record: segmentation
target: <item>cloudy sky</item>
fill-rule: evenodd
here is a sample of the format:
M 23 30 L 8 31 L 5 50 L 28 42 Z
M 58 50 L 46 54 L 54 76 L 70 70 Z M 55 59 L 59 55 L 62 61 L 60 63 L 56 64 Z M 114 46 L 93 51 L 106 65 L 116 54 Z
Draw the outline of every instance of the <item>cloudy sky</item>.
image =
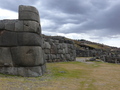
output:
M 112 46 L 115 46 L 120 47 L 120 0 L 0 0 L 0 20 L 5 19 L 17 19 L 18 17 L 18 6 L 21 5 L 31 5 L 36 7 L 39 11 L 41 19 L 42 31 L 43 34 L 50 35 L 56 35 L 65 36 L 69 38 L 76 39 L 84 39 L 88 40 L 105 44 Z

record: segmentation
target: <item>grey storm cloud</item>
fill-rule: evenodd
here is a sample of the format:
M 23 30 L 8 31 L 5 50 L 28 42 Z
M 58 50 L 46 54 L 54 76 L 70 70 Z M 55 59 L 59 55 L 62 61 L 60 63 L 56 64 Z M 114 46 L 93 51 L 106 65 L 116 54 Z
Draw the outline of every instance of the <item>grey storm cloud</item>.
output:
M 39 0 L 0 0 L 0 8 L 7 9 L 12 11 L 16 11 L 17 13 L 18 9 L 18 6 L 21 5 L 33 5 Z
M 43 25 L 42 29 L 45 31 L 65 33 L 87 33 L 92 32 L 101 36 L 108 35 L 115 35 L 120 33 L 120 17 L 119 19 L 120 13 L 120 0 L 0 0 L 0 8 L 8 9 L 17 12 L 18 5 L 22 5 L 20 4 L 27 5 L 31 5 L 35 6 L 39 10 L 41 19 L 41 21 L 44 20 L 49 20 L 48 26 L 45 26 Z M 52 22 L 53 23 L 52 26 L 50 26 Z
M 86 5 L 86 2 L 85 4 L 83 0 L 44 0 L 43 4 L 47 6 L 46 8 L 50 8 L 54 10 L 58 10 L 64 13 L 77 14 L 82 14 L 86 13 L 89 8 L 90 10 L 89 5 Z
M 85 33 L 89 31 L 89 32 L 94 30 L 98 30 L 98 31 L 102 30 L 104 32 L 112 33 L 112 29 L 114 32 L 113 34 L 117 33 L 117 32 L 119 29 L 120 28 L 119 21 L 117 20 L 119 16 L 119 14 L 118 10 L 120 5 L 116 5 L 116 4 L 112 6 L 112 0 L 85 0 L 87 1 L 79 0 L 63 0 L 65 1 L 59 0 L 45 0 L 41 2 L 44 7 L 44 10 L 49 11 L 53 12 L 52 13 L 46 12 L 43 13 L 47 13 L 42 17 L 48 19 L 56 23 L 55 25 L 56 29 L 53 25 L 53 30 L 55 29 L 55 30 L 60 32 L 63 33 L 76 33 L 74 32 L 81 33 Z M 62 13 L 66 15 L 66 16 L 61 17 L 59 16 L 55 16 L 56 13 Z M 71 28 L 68 28 L 64 30 L 59 30 L 63 25 Z M 67 23 L 74 24 L 73 27 L 67 25 L 69 24 Z M 56 26 L 57 24 L 58 26 L 57 28 Z M 102 32 L 101 34 L 103 34 Z M 52 30 L 52 27 L 51 28 Z

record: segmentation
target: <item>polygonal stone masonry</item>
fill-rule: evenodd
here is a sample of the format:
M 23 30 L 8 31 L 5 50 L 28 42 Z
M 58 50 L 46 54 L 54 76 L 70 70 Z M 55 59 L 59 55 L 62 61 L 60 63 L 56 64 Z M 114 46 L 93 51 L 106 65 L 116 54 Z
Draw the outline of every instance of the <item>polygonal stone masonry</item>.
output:
M 19 19 L 17 20 L 0 20 L 0 73 L 6 74 L 17 75 L 28 77 L 30 76 L 31 77 L 40 76 L 44 74 L 46 70 L 46 64 L 44 57 L 44 53 L 42 48 L 43 44 L 42 46 L 43 41 L 41 35 L 41 27 L 40 22 L 39 13 L 35 7 L 30 6 L 26 6 L 20 5 L 19 8 Z

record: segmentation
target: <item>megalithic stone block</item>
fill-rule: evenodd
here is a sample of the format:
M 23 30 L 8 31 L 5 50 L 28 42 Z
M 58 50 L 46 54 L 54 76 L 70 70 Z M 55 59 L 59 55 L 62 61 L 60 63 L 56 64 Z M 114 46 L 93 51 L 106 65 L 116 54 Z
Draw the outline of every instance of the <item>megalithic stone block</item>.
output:
M 41 34 L 41 30 L 40 19 L 38 10 L 34 7 L 30 6 L 25 6 L 21 5 L 20 7 L 19 5 L 19 19 L 11 20 L 8 19 L 4 20 L 0 20 L 0 73 L 6 74 L 17 75 L 28 77 L 32 77 L 32 76 L 36 77 L 37 76 L 41 76 L 45 73 L 46 67 L 45 54 L 44 56 L 43 43 L 44 41 L 42 36 Z M 50 44 L 46 47 L 50 48 Z
M 5 29 L 5 25 L 2 19 L 0 22 L 0 30 L 4 30 Z
M 15 29 L 15 24 L 16 20 L 4 20 L 5 24 L 5 30 L 7 30 L 14 31 Z
M 13 66 L 12 58 L 10 50 L 10 48 L 6 47 L 0 47 L 0 67 L 5 66 L 3 67 Z
M 17 74 L 21 76 L 28 77 L 33 77 L 34 76 L 35 77 L 44 75 L 43 74 L 43 72 L 41 66 L 36 66 L 32 67 L 21 67 L 17 68 L 18 73 Z
M 19 20 L 29 20 L 33 21 L 40 22 L 40 19 L 38 10 L 34 7 L 30 6 L 26 6 L 20 5 L 19 8 Z
M 33 33 L 28 33 L 16 32 L 12 32 L 3 30 L 1 31 L 0 32 L 0 46 L 7 46 L 11 47 L 12 46 L 42 46 L 42 42 L 41 41 L 42 37 L 40 37 L 40 35 Z
M 12 20 L 6 19 L 8 20 L 1 20 L 0 23 L 0 30 L 7 30 L 14 31 L 15 29 L 15 24 L 17 20 Z
M 16 46 L 17 44 L 17 34 L 15 32 L 11 32 L 3 30 L 1 31 L 0 32 L 0 46 Z
M 17 20 L 15 24 L 15 31 L 24 31 L 24 23 L 22 22 L 25 22 L 21 20 Z
M 33 12 L 39 15 L 39 14 L 38 10 L 34 7 L 32 6 L 20 5 L 19 7 L 19 11 L 28 11 Z
M 45 64 L 41 66 L 42 71 L 43 75 L 46 71 L 46 64 Z
M 41 34 L 41 27 L 39 23 L 34 21 L 24 21 L 24 27 L 23 25 L 24 31 L 35 32 L 39 34 Z
M 15 30 L 13 31 L 22 32 L 29 32 L 41 34 L 41 27 L 39 23 L 35 21 L 27 21 L 19 20 L 15 22 Z M 2 26 L 1 27 L 2 29 Z
M 32 46 L 34 47 L 30 46 L 20 46 L 22 47 L 18 46 L 20 47 L 12 47 L 11 50 L 13 58 L 13 61 L 16 67 L 17 66 L 30 67 L 37 66 L 41 65 L 45 63 L 43 59 L 43 55 L 42 48 L 38 46 Z
M 6 74 L 15 75 L 27 77 L 33 77 L 42 76 L 43 75 L 45 71 L 41 71 L 43 70 L 45 70 L 45 66 L 42 67 L 43 66 L 37 66 L 33 67 L 0 67 L 0 73 Z M 44 69 L 42 68 L 44 67 Z
M 41 38 L 42 39 L 40 36 L 40 35 L 33 33 L 17 33 L 17 38 L 19 47 L 20 46 L 42 46 Z

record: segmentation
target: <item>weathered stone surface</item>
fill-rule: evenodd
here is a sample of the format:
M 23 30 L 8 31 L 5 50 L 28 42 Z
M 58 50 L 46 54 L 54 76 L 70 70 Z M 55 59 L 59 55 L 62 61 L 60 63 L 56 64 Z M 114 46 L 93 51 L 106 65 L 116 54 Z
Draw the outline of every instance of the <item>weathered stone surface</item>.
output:
M 0 73 L 5 74 L 14 75 L 18 75 L 18 72 L 16 71 L 18 71 L 16 67 L 0 67 Z
M 7 30 L 14 31 L 15 29 L 15 22 L 16 24 L 17 20 L 12 20 L 7 19 L 3 20 L 0 20 L 0 30 Z
M 14 61 L 15 66 L 21 66 L 25 67 L 34 66 L 38 66 L 44 64 L 43 56 L 42 49 L 41 47 L 37 46 L 32 46 L 34 47 L 30 46 L 22 46 L 20 47 L 12 47 L 11 50 L 13 58 L 13 63 Z
M 19 67 L 18 70 L 18 75 L 26 77 L 33 77 L 42 76 L 43 75 L 41 66 L 38 66 L 34 67 L 26 67 L 22 68 L 24 67 Z
M 56 57 L 58 59 L 60 59 L 60 54 L 57 54 Z
M 38 19 L 39 21 L 39 16 L 35 13 L 27 11 L 22 11 L 21 13 L 20 11 L 19 18 L 21 20 L 30 20 L 39 22 Z
M 43 74 L 43 70 L 42 72 L 43 69 L 42 69 L 44 66 L 41 68 L 41 66 L 38 66 L 34 67 L 0 67 L 0 73 L 6 74 L 15 75 L 27 77 L 33 77 L 42 76 Z M 46 69 L 44 69 L 44 70 L 45 70 Z
M 47 62 L 55 62 L 64 61 L 62 62 L 67 61 L 75 61 L 76 56 L 76 52 L 73 52 L 77 50 L 76 49 L 74 46 L 74 43 L 69 40 L 68 40 L 63 37 L 57 36 L 52 36 L 54 37 L 50 36 L 47 36 L 49 37 L 44 36 L 44 40 L 50 44 L 52 46 L 50 48 L 46 48 L 45 44 L 44 47 L 45 45 L 44 50 L 46 53 L 45 54 Z M 50 57 L 47 56 L 50 55 Z M 50 53 L 49 51 L 50 49 Z
M 46 39 L 46 43 L 47 42 L 52 46 L 49 48 L 44 47 L 45 54 L 47 54 L 46 56 L 46 60 L 49 62 L 53 62 L 66 61 L 74 61 L 76 57 L 76 54 L 73 54 L 77 52 L 75 52 L 76 48 L 74 47 L 72 42 L 66 40 L 66 41 L 63 40 L 65 39 L 63 38 L 57 38 L 59 37 L 55 38 L 54 37 L 48 38 L 50 37 L 44 39 Z M 61 39 L 64 41 L 61 43 L 60 42 L 60 41 Z M 48 54 L 51 56 L 52 57 L 48 57 Z M 65 42 L 66 43 L 62 43 L 64 42 Z M 49 51 L 50 49 L 50 53 Z M 51 39 L 52 38 L 54 39 Z
M 5 23 L 5 30 L 7 30 L 14 31 L 15 29 L 15 24 L 16 20 L 6 20 Z
M 32 8 L 30 6 L 26 7 L 28 6 L 23 7 L 25 6 L 20 6 L 19 9 L 19 19 L 22 20 L 29 20 L 33 21 L 40 22 L 39 14 L 37 13 L 36 12 L 36 11 L 29 10 Z M 24 9 L 21 9 L 22 8 Z M 27 10 L 24 10 L 25 9 Z
M 63 52 L 62 48 L 61 50 L 60 48 L 58 51 L 58 54 L 62 54 Z
M 4 31 L 0 31 L 0 46 L 18 46 L 16 45 L 23 46 L 41 46 L 42 43 L 40 42 L 42 38 L 37 34 L 31 33 L 17 33 L 19 32 L 15 33 L 16 32 L 11 32 L 3 30 Z
M 51 47 L 51 45 L 47 42 L 44 43 L 46 49 L 50 49 Z
M 18 20 L 17 22 L 16 20 L 15 27 L 15 31 L 24 31 L 23 25 L 24 27 L 24 25 L 22 20 Z
M 19 8 L 19 20 L 8 20 L 10 19 L 4 20 L 0 20 L 0 73 L 14 75 L 18 75 L 27 77 L 31 77 L 34 76 L 34 77 L 43 75 L 45 72 L 46 68 L 45 53 L 44 55 L 43 44 L 44 40 L 41 38 L 43 38 L 41 34 L 41 27 L 40 22 L 39 13 L 36 8 L 35 8 L 31 6 L 25 6 L 21 5 Z M 50 55 L 48 55 L 48 58 L 50 58 Z M 48 44 L 47 47 L 49 47 Z
M 66 56 L 67 60 L 70 60 L 70 54 L 67 54 Z
M 44 51 L 46 54 L 50 54 L 50 49 L 44 49 Z
M 45 64 L 41 66 L 42 72 L 43 75 L 46 71 L 46 64 Z
M 0 31 L 0 46 L 16 46 L 17 44 L 17 34 L 15 32 L 11 32 L 3 30 L 4 31 Z
M 39 15 L 39 13 L 37 9 L 35 7 L 31 6 L 20 5 L 19 8 L 19 12 L 22 11 L 28 11 L 33 12 Z
M 66 46 L 65 50 L 65 54 L 66 52 L 68 55 L 69 51 L 68 53 L 68 48 Z
M 15 31 L 26 32 L 31 32 L 41 34 L 41 27 L 38 22 L 34 21 L 27 21 L 19 20 L 15 22 Z
M 4 47 L 0 47 L 0 68 L 2 66 L 6 67 L 11 66 L 13 66 L 12 58 L 10 50 L 10 48 Z
M 35 32 L 39 34 L 41 34 L 41 28 L 39 27 L 41 27 L 38 22 L 32 21 L 24 21 L 24 31 Z
M 52 54 L 56 54 L 57 52 L 57 48 L 52 48 L 54 49 L 50 49 L 50 53 Z
M 3 21 L 1 19 L 0 24 L 0 30 L 4 30 L 5 29 L 5 25 Z
M 18 45 L 21 46 L 41 46 L 42 42 L 41 44 L 41 38 L 38 34 L 32 33 L 17 33 Z

